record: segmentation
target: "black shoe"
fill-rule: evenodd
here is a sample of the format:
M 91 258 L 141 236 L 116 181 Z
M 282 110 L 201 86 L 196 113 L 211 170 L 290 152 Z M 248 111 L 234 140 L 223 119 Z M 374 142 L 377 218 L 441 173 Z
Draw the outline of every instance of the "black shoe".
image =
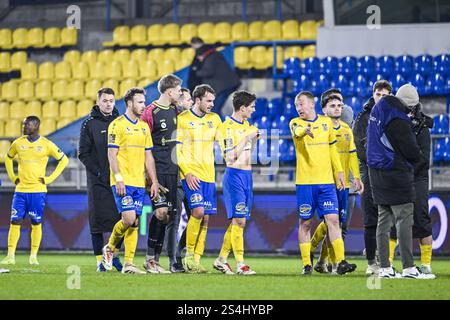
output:
M 313 252 L 310 252 L 310 255 L 311 265 L 314 266 L 314 256 Z
M 313 269 L 311 265 L 306 265 L 308 266 L 304 266 L 302 273 L 302 275 L 312 275 L 312 273 Z
M 331 263 L 328 263 L 327 265 L 327 269 L 329 273 L 332 273 L 332 269 L 333 267 Z
M 172 265 L 170 267 L 170 272 L 175 273 L 181 273 L 185 272 L 185 270 L 182 263 L 182 259 L 177 257 L 176 260 L 176 262 Z
M 355 271 L 357 267 L 356 264 L 349 264 L 345 259 L 338 264 L 337 271 L 338 274 L 341 275 Z

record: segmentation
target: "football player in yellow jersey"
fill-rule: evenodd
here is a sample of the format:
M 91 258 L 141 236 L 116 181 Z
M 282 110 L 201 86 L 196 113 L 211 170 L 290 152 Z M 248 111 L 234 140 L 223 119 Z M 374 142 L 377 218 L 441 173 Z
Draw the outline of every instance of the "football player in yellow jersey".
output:
M 177 129 L 177 158 L 182 181 L 182 186 L 186 196 L 191 214 L 187 227 L 187 236 L 186 243 L 187 251 L 184 261 L 186 272 L 203 273 L 207 271 L 200 263 L 200 259 L 204 252 L 209 216 L 217 213 L 216 202 L 214 155 L 213 147 L 221 120 L 219 116 L 211 111 L 214 105 L 215 91 L 208 85 L 198 85 L 192 93 L 194 104 L 191 109 L 185 111 L 178 116 Z
M 122 219 L 115 225 L 110 237 L 109 242 L 103 249 L 103 263 L 106 270 L 111 270 L 114 249 L 120 239 L 124 236 L 125 252 L 125 264 L 121 273 L 138 274 L 145 274 L 145 272 L 135 267 L 133 263 L 138 237 L 138 219 L 142 212 L 146 184 L 145 177 L 146 171 L 151 181 L 150 194 L 152 199 L 157 195 L 160 187 L 156 176 L 155 163 L 151 150 L 153 146 L 149 125 L 140 119 L 145 107 L 145 91 L 140 88 L 130 88 L 124 96 L 126 107 L 126 113 L 114 120 L 108 127 L 108 156 L 111 172 L 111 184 L 117 207 Z
M 10 147 L 5 158 L 5 164 L 8 175 L 11 180 L 16 186 L 12 204 L 11 215 L 11 222 L 8 239 L 8 253 L 6 258 L 4 258 L 0 264 L 15 264 L 15 253 L 18 241 L 20 237 L 20 227 L 27 213 L 31 220 L 31 253 L 29 259 L 30 265 L 38 265 L 37 255 L 42 237 L 42 216 L 44 211 L 47 189 L 47 185 L 52 183 L 62 172 L 69 162 L 68 159 L 60 149 L 52 142 L 44 137 L 39 136 L 40 119 L 35 116 L 28 116 L 23 123 L 23 136 L 15 140 Z M 57 160 L 58 164 L 53 173 L 47 177 L 45 176 L 46 172 L 47 163 L 50 156 Z M 15 175 L 13 167 L 13 159 L 17 156 L 18 166 L 18 176 Z
M 248 121 L 255 109 L 256 95 L 243 91 L 238 91 L 233 94 L 233 102 L 234 112 L 230 117 L 225 120 L 219 128 L 220 136 L 220 145 L 227 165 L 223 179 L 223 192 L 228 218 L 231 222 L 225 234 L 222 247 L 219 256 L 213 264 L 214 268 L 226 274 L 233 274 L 232 270 L 227 261 L 228 255 L 232 249 L 237 265 L 236 273 L 243 275 L 252 275 L 257 273 L 244 263 L 244 238 L 243 233 L 247 220 L 250 219 L 253 197 L 252 187 L 253 189 L 252 175 L 251 154 L 256 145 L 256 141 L 259 135 L 259 131 L 255 126 L 249 125 Z
M 295 104 L 299 117 L 292 119 L 290 123 L 290 127 L 296 150 L 296 184 L 297 202 L 300 220 L 299 235 L 299 243 L 303 264 L 303 275 L 312 275 L 311 246 L 311 219 L 317 209 L 319 218 L 323 218 L 328 228 L 328 232 L 338 263 L 337 273 L 344 274 L 356 270 L 356 265 L 350 264 L 345 260 L 344 245 L 339 224 L 338 209 L 338 202 L 336 192 L 336 183 L 340 191 L 345 185 L 344 174 L 335 145 L 336 139 L 331 120 L 327 117 L 316 114 L 315 109 L 314 97 L 310 92 L 302 91 L 295 97 Z M 338 177 L 335 183 L 334 173 Z
M 324 97 L 321 103 L 324 114 L 332 120 L 337 142 L 336 147 L 338 151 L 341 164 L 344 170 L 345 188 L 341 190 L 337 190 L 337 194 L 339 207 L 339 217 L 341 225 L 346 223 L 347 219 L 348 204 L 348 200 L 350 184 L 350 172 L 353 174 L 355 191 L 359 193 L 363 192 L 364 187 L 360 177 L 359 166 L 354 142 L 352 129 L 344 122 L 340 120 L 344 104 L 341 97 L 335 93 Z M 330 250 L 331 253 L 332 247 L 327 236 L 327 244 L 323 243 L 320 257 L 313 269 L 320 273 L 327 273 L 326 259 Z M 327 228 L 324 222 L 321 222 L 317 228 L 311 241 L 312 246 L 310 251 L 314 252 L 320 242 L 324 239 L 327 232 Z M 331 260 L 332 270 L 336 270 L 337 265 Z M 334 254 L 329 255 L 334 259 Z M 343 240 L 345 238 L 343 233 Z

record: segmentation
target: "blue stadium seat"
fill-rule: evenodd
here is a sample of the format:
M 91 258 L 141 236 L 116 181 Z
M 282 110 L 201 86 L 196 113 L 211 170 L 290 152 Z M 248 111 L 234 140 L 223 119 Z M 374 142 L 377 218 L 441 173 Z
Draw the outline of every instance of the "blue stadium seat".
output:
M 415 71 L 419 73 L 423 76 L 427 76 L 432 72 L 433 68 L 433 57 L 429 55 L 420 55 L 415 58 Z
M 377 70 L 383 77 L 388 78 L 392 77 L 393 74 L 395 70 L 395 58 L 391 56 L 382 56 L 377 59 Z
M 270 140 L 265 137 L 261 137 L 258 141 L 257 148 L 257 155 L 258 163 L 261 164 L 268 164 L 270 161 Z
M 425 84 L 425 80 L 423 76 L 419 73 L 413 73 L 413 75 L 409 78 L 409 82 L 414 86 L 415 86 L 420 96 L 426 95 Z
M 448 75 L 446 81 L 445 88 L 446 94 L 450 94 L 450 75 Z
M 426 83 L 426 89 L 429 90 L 429 94 L 432 95 L 430 94 L 441 96 L 446 94 L 446 84 L 445 79 L 441 74 L 437 73 L 435 74 L 431 74 Z
M 265 98 L 257 98 L 255 102 L 255 111 L 252 116 L 252 118 L 259 117 L 267 114 L 268 100 Z
M 403 85 L 407 83 L 405 79 L 402 74 L 399 73 L 392 78 L 391 82 L 393 90 L 394 93 L 398 91 L 399 88 Z
M 306 91 L 312 90 L 311 89 L 311 82 L 309 77 L 303 74 L 298 78 L 293 81 L 293 94 L 295 95 L 301 91 L 307 90 Z
M 267 114 L 270 116 L 275 117 L 280 115 L 282 111 L 282 105 L 283 103 L 282 98 L 277 97 L 272 99 L 271 100 L 268 105 L 267 110 Z
M 364 56 L 358 59 L 358 73 L 367 76 L 371 74 L 375 73 L 376 67 L 376 61 L 375 57 L 371 56 Z
M 308 75 L 314 75 L 320 72 L 320 60 L 316 57 L 311 57 L 306 59 L 301 63 L 301 65 L 302 73 Z
M 294 99 L 292 99 L 292 100 L 286 103 L 284 107 L 283 113 L 287 118 L 291 119 L 297 117 L 298 115 L 294 101 Z
M 325 91 L 330 88 L 330 81 L 329 81 L 327 76 L 323 74 L 319 74 L 318 76 L 314 78 L 311 82 L 311 92 L 316 96 L 320 95 Z
M 445 139 L 441 139 L 443 138 L 439 139 L 436 139 L 434 143 L 433 154 L 433 162 L 439 162 L 444 160 L 444 154 L 446 150 Z
M 339 71 L 339 62 L 337 58 L 328 56 L 322 59 L 320 65 L 321 69 L 321 73 L 325 74 L 330 76 L 337 75 Z
M 261 130 L 266 130 L 266 131 L 270 130 L 271 125 L 272 121 L 271 117 L 266 116 L 268 115 L 263 115 L 254 122 L 256 123 L 254 123 L 257 128 Z
M 288 141 L 289 146 L 288 151 L 288 161 L 291 162 L 295 162 L 296 157 L 295 146 L 293 141 L 291 140 Z
M 448 138 L 445 138 L 444 147 L 444 151 L 443 160 L 448 163 L 450 163 L 450 138 L 446 137 Z
M 283 115 L 282 115 L 278 117 L 275 117 L 273 121 L 272 120 L 271 131 L 273 135 L 274 133 L 273 129 L 274 130 L 279 130 L 278 133 L 281 136 L 290 136 L 289 122 L 290 120 L 289 118 Z
M 442 54 L 437 56 L 433 59 L 434 72 L 446 76 L 450 74 L 450 56 L 446 54 Z
M 355 81 L 355 92 L 359 97 L 366 98 L 370 96 L 372 92 L 371 88 L 369 85 L 367 80 L 363 75 L 359 74 L 354 81 Z
M 297 77 L 301 72 L 301 62 L 299 58 L 293 57 L 292 58 L 286 59 L 284 62 L 283 67 L 284 71 L 284 75 L 291 78 Z
M 271 147 L 271 153 L 274 154 L 276 153 L 275 147 L 278 146 L 278 149 L 276 154 L 278 157 L 279 161 L 283 164 L 287 164 L 290 160 L 289 153 L 288 155 L 289 149 L 289 145 L 288 140 L 283 139 L 279 139 L 277 144 L 272 142 Z
M 339 62 L 339 72 L 347 76 L 351 76 L 355 74 L 357 70 L 357 59 L 354 57 L 350 56 L 346 56 L 346 57 L 341 58 Z
M 434 122 L 434 125 L 432 131 L 433 134 L 448 134 L 449 132 L 449 115 L 447 114 L 439 114 L 441 115 L 437 115 L 433 118 Z
M 404 77 L 409 77 L 412 72 L 413 72 L 414 68 L 414 58 L 411 56 L 407 55 L 403 55 L 396 58 L 396 65 L 395 70 L 397 74 L 401 74 Z
M 314 97 L 315 105 L 315 109 L 316 113 L 322 115 L 324 114 L 321 106 L 320 98 L 318 97 Z
M 222 154 L 221 149 L 218 143 L 214 143 L 214 155 L 215 163 L 218 164 L 224 164 L 225 162 L 225 161 Z
M 330 87 L 340 89 L 344 97 L 345 96 L 349 96 L 353 95 L 353 86 L 352 88 L 349 84 L 349 82 L 346 77 L 342 74 L 341 74 L 339 75 L 338 75 L 337 79 L 332 79 L 330 83 Z

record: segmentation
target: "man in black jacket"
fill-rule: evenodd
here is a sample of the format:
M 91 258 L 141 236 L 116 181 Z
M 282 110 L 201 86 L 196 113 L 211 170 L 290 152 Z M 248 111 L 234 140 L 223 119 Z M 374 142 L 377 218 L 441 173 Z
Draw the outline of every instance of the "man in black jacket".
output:
M 240 79 L 236 73 L 227 62 L 221 53 L 217 51 L 213 46 L 205 44 L 201 38 L 195 37 L 191 39 L 191 45 L 197 51 L 189 72 L 188 86 L 191 91 L 199 84 L 208 84 L 214 89 L 217 94 L 214 103 L 214 107 L 212 111 L 221 115 L 221 109 L 226 100 L 229 95 L 240 87 L 241 83 Z
M 78 159 L 86 166 L 88 197 L 89 219 L 90 229 L 94 253 L 97 261 L 97 271 L 102 272 L 107 271 L 102 264 L 102 249 L 104 245 L 104 241 L 103 234 L 111 231 L 120 218 L 120 216 L 117 212 L 115 201 L 110 185 L 110 169 L 107 154 L 107 133 L 109 124 L 120 115 L 118 111 L 114 106 L 115 104 L 114 91 L 110 88 L 103 88 L 98 91 L 97 98 L 97 104 L 93 107 L 89 117 L 83 123 L 81 127 L 80 137 L 78 151 Z M 113 264 L 118 271 L 122 271 L 122 265 L 117 255 L 123 241 L 120 241 L 116 248 Z
M 391 94 L 392 90 L 391 84 L 385 80 L 380 80 L 375 83 L 373 89 L 373 96 L 367 101 L 362 110 L 358 115 L 353 127 L 354 138 L 360 167 L 361 176 L 365 189 L 361 197 L 361 204 L 364 217 L 364 236 L 366 255 L 368 263 L 366 274 L 376 274 L 380 270 L 375 258 L 377 246 L 376 241 L 376 230 L 378 222 L 378 208 L 373 202 L 372 195 L 372 191 L 369 179 L 366 152 L 367 129 L 370 113 L 375 104 L 383 97 Z
M 392 268 L 389 259 L 389 234 L 394 223 L 398 233 L 403 269 L 402 277 L 417 279 L 433 279 L 434 275 L 424 274 L 414 266 L 412 250 L 412 232 L 415 192 L 413 183 L 414 179 L 414 166 L 420 166 L 422 161 L 422 155 L 412 129 L 412 123 L 408 115 L 411 111 L 410 107 L 401 99 L 391 96 L 385 96 L 375 105 L 370 114 L 369 123 L 367 131 L 367 160 L 374 204 L 378 205 L 377 245 L 379 252 L 381 268 L 379 274 L 379 278 L 397 278 L 401 276 Z M 414 95 L 418 97 L 417 91 L 412 85 L 408 85 L 408 97 Z

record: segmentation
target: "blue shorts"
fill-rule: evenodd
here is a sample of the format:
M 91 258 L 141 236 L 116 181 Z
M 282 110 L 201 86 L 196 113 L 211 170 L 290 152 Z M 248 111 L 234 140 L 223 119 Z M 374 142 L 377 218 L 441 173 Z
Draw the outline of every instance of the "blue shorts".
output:
M 142 213 L 143 205 L 145 194 L 145 188 L 136 187 L 130 186 L 125 186 L 126 195 L 123 197 L 118 196 L 116 190 L 116 186 L 112 186 L 112 189 L 114 196 L 117 208 L 119 213 L 126 211 L 135 211 L 136 215 L 140 216 Z
M 223 178 L 223 190 L 224 198 L 228 219 L 237 218 L 245 218 L 248 220 L 250 217 L 253 199 L 253 191 L 252 170 L 242 170 L 231 168 L 226 168 Z
M 38 224 L 42 222 L 42 218 L 45 206 L 46 193 L 27 193 L 15 192 L 13 198 L 11 212 L 11 222 L 20 221 L 24 219 L 26 214 L 28 214 L 33 224 Z
M 301 220 L 308 220 L 312 218 L 316 210 L 317 210 L 319 218 L 323 218 L 324 215 L 331 214 L 338 214 L 339 210 L 338 201 L 336 193 L 336 188 L 335 184 L 318 184 L 316 185 L 296 185 L 297 205 L 299 216 Z
M 336 190 L 338 199 L 339 211 L 339 218 L 341 223 L 345 223 L 347 220 L 348 206 L 349 188 L 341 190 Z
M 182 185 L 188 204 L 189 209 L 193 209 L 199 207 L 204 207 L 204 214 L 209 215 L 213 215 L 217 213 L 216 196 L 216 187 L 215 183 L 209 183 L 200 181 L 200 188 L 194 191 L 189 188 L 185 179 L 182 180 Z

